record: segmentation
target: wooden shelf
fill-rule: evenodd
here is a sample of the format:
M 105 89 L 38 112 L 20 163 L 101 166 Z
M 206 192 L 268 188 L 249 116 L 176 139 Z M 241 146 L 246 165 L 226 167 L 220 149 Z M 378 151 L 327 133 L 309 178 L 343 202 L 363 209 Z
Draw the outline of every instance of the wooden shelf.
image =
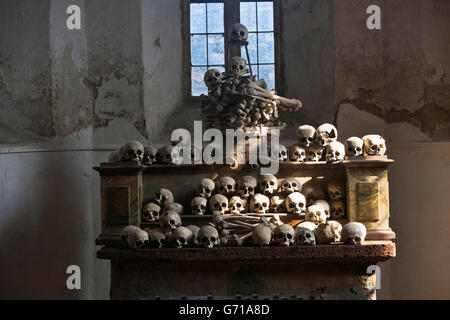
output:
M 154 249 L 134 249 L 111 247 L 104 247 L 97 252 L 97 257 L 101 259 L 114 260 L 120 260 L 141 259 L 155 261 L 208 261 L 215 260 L 219 261 L 223 260 L 227 261 L 240 260 L 304 260 L 312 262 L 367 263 L 374 263 L 387 260 L 396 256 L 396 248 L 394 243 L 390 241 L 367 241 L 363 244 L 358 246 L 337 243 L 329 245 L 305 246 L 279 247 L 228 247 L 206 248 L 184 248 L 178 249 L 174 248 Z
M 170 172 L 175 173 L 207 172 L 218 168 L 231 167 L 226 164 L 215 164 L 211 165 L 205 164 L 193 164 L 171 165 L 145 165 L 140 163 L 130 162 L 105 162 L 93 168 L 102 175 L 135 174 L 141 171 L 145 174 Z M 294 162 L 279 162 L 279 169 L 296 170 L 313 170 L 336 169 L 342 169 L 348 167 L 386 167 L 395 161 L 384 156 L 366 156 L 364 157 L 347 157 L 344 161 L 337 163 L 328 163 L 324 161 L 314 162 L 304 162 L 300 163 Z M 255 168 L 248 164 L 244 165 L 239 165 L 238 169 L 233 170 L 255 170 Z

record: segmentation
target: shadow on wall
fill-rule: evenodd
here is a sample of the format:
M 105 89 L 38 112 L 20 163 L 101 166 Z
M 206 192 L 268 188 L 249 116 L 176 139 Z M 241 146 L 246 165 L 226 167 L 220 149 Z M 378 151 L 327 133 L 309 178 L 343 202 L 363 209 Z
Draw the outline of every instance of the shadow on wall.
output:
M 98 212 L 92 213 L 92 201 L 100 201 L 92 197 L 92 152 L 70 151 L 68 152 L 38 152 L 6 154 L 0 154 L 0 171 L 2 175 L 0 183 L 2 210 L 0 217 L 0 251 L 2 270 L 0 274 L 0 298 L 17 299 L 73 299 L 106 298 L 110 295 L 106 292 L 96 294 L 96 281 L 108 282 L 105 276 L 95 277 L 102 274 L 109 278 L 108 265 L 96 259 L 95 237 L 100 221 Z M 68 290 L 66 286 L 66 270 L 69 265 L 78 265 L 81 269 L 81 290 Z M 99 268 L 104 272 L 98 272 Z

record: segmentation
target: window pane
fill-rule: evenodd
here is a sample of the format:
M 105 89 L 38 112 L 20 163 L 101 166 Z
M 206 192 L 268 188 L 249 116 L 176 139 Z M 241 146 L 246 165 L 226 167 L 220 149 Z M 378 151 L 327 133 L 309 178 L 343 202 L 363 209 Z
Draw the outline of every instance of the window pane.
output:
M 205 35 L 191 35 L 191 57 L 192 61 L 191 61 L 193 65 L 206 65 L 207 63 L 206 37 Z
M 273 64 L 271 65 L 260 65 L 259 68 L 259 79 L 265 79 L 266 83 L 267 83 L 267 88 L 270 90 L 275 89 L 275 69 Z
M 209 35 L 208 38 L 208 64 L 224 64 L 224 36 L 220 35 Z
M 274 37 L 273 33 L 259 33 L 258 36 L 258 59 L 259 59 L 258 63 L 274 63 Z
M 254 2 L 241 2 L 240 5 L 240 23 L 245 25 L 248 29 L 250 31 L 255 31 L 257 30 L 256 21 L 256 3 Z
M 248 48 L 250 57 L 250 61 L 253 65 L 257 63 L 257 43 L 256 38 L 257 40 L 257 34 L 255 33 L 251 33 L 249 34 L 248 43 L 249 41 Z M 241 56 L 246 62 L 248 64 L 246 52 L 244 45 L 241 48 Z
M 224 31 L 224 11 L 223 3 L 209 3 L 208 5 L 207 3 L 208 19 L 208 33 L 223 33 Z
M 274 30 L 273 23 L 273 2 L 258 2 L 257 4 L 258 20 L 258 31 L 272 31 Z
M 207 71 L 207 67 L 192 67 L 191 70 L 191 91 L 193 96 L 198 96 L 202 94 L 207 94 L 208 92 L 206 85 L 204 84 L 204 80 L 203 80 L 205 72 Z
M 206 4 L 202 3 L 191 3 L 190 6 L 190 32 L 193 33 L 206 33 Z

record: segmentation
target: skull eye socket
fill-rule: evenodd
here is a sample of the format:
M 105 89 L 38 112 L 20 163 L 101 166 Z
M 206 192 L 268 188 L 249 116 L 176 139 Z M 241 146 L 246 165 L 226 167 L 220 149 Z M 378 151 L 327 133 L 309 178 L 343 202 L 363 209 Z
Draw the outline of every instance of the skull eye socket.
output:
M 272 185 L 272 186 L 276 183 L 274 181 L 270 181 L 270 185 Z
M 227 188 L 231 190 L 232 189 L 232 185 L 227 185 Z
M 306 156 L 305 152 L 303 150 L 301 153 L 301 156 L 304 156 L 302 157 Z
M 236 70 L 237 69 L 238 69 L 237 65 L 232 65 L 232 69 Z
M 216 72 L 218 73 L 215 73 L 215 76 L 218 77 L 220 76 L 220 73 Z
M 291 234 L 287 234 L 286 238 L 287 236 L 287 239 L 291 240 L 293 237 Z
M 293 184 L 292 182 L 292 187 L 296 188 L 297 186 L 295 182 Z
M 143 245 L 143 242 L 139 240 L 137 241 L 135 242 L 137 243 L 135 243 L 137 247 L 139 247 Z
M 215 209 L 219 209 L 220 206 L 219 203 L 214 203 L 213 206 Z
M 262 203 L 263 207 L 268 207 L 268 204 L 265 202 Z
M 303 203 L 299 203 L 299 207 L 302 208 L 304 207 L 304 204 Z
M 206 207 L 205 205 L 200 205 L 200 207 L 203 211 Z
M 210 239 L 213 243 L 214 241 L 215 243 L 216 239 L 215 237 L 211 237 Z
M 311 150 L 308 154 L 310 155 L 308 156 L 313 156 L 316 154 L 312 151 Z
M 279 235 L 278 233 L 278 238 L 280 239 L 284 238 L 284 234 L 280 233 Z
M 245 69 L 244 68 L 244 66 L 240 65 L 239 68 L 241 70 Z
M 128 150 L 128 155 L 131 155 L 129 156 L 133 155 L 133 150 Z
M 337 150 L 335 153 L 336 156 L 339 156 L 340 154 Z
M 243 36 L 245 35 L 245 32 L 244 31 L 240 31 L 240 35 Z
M 208 82 L 211 82 L 215 79 L 213 77 L 209 77 L 208 80 Z
M 304 137 L 303 137 L 299 140 L 302 142 L 306 142 L 308 140 Z
M 354 241 L 355 239 L 355 243 L 356 241 L 357 243 L 361 242 L 361 238 L 359 237 L 355 237 Z
M 357 152 L 358 151 L 361 151 L 361 148 L 360 147 L 356 147 Z
M 289 208 L 294 209 L 295 208 L 295 204 L 292 204 L 292 202 L 289 206 Z
M 201 238 L 201 242 L 208 242 L 208 238 L 206 236 Z
M 248 187 L 248 191 L 253 192 L 253 187 Z
M 286 155 L 286 152 L 285 151 L 281 151 L 281 155 L 284 156 Z
M 286 188 L 290 187 L 289 186 L 288 183 L 285 183 L 283 186 Z
M 137 152 L 137 155 L 141 155 L 142 153 L 142 151 L 141 150 L 137 150 L 136 154 Z
M 222 203 L 221 206 L 224 208 L 226 208 L 227 204 L 226 206 L 226 203 Z
M 310 238 L 311 236 L 311 234 L 307 233 L 305 235 L 306 238 Z
M 309 136 L 308 141 L 312 142 L 314 140 L 312 139 L 314 138 L 310 137 Z
M 170 219 L 169 222 L 172 226 L 173 225 L 175 224 L 175 221 L 172 219 Z
M 375 151 L 377 148 L 377 146 L 376 145 L 372 145 L 371 148 L 371 150 Z
M 156 216 L 160 213 L 158 211 L 154 211 L 151 213 L 155 216 Z

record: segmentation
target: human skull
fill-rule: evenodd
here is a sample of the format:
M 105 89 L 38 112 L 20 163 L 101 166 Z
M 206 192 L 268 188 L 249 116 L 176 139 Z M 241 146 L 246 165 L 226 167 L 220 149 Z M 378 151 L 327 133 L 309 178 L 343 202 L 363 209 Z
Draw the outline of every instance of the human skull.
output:
M 331 205 L 330 212 L 331 218 L 336 219 L 341 219 L 345 217 L 346 213 L 345 203 L 341 200 L 331 200 L 330 207 Z
M 207 199 L 203 197 L 197 196 L 192 199 L 190 205 L 191 203 L 191 209 L 193 214 L 196 215 L 204 215 L 206 214 L 207 206 Z
M 165 207 L 169 205 L 170 203 L 174 202 L 174 198 L 172 193 L 169 189 L 163 188 L 162 187 L 159 191 L 153 194 L 152 201 L 153 202 L 157 204 L 161 207 Z
M 302 186 L 302 192 L 305 196 L 307 200 L 307 206 L 308 206 L 312 205 L 314 201 L 321 199 L 326 199 L 326 195 L 324 190 L 320 184 L 318 183 L 307 183 Z
M 268 197 L 262 194 L 258 193 L 251 198 L 250 203 L 250 208 L 252 213 L 263 213 L 269 212 L 270 206 L 270 201 Z
M 209 199 L 210 209 L 212 213 L 217 212 L 221 214 L 225 214 L 228 211 L 229 207 L 229 203 L 228 199 L 224 195 L 218 194 L 216 194 Z
M 159 222 L 160 226 L 167 235 L 170 235 L 177 227 L 181 226 L 181 220 L 180 216 L 177 212 L 173 211 L 166 211 L 160 215 Z
M 234 196 L 230 199 L 229 203 L 229 207 L 231 215 L 232 214 L 243 214 L 247 212 L 247 200 L 238 196 Z
M 145 222 L 154 222 L 158 220 L 160 214 L 161 208 L 158 204 L 151 202 L 146 204 L 143 208 L 142 213 L 142 221 Z
M 298 162 L 304 162 L 306 159 L 306 151 L 304 147 L 296 144 L 292 146 L 291 145 L 289 153 L 291 161 Z
M 168 164 L 166 165 L 173 164 L 174 164 L 174 162 L 172 158 L 172 154 L 173 146 L 171 145 L 166 145 L 157 150 L 156 158 L 158 163 L 163 164 Z
M 386 152 L 386 146 L 384 138 L 378 135 L 367 135 L 362 138 L 364 145 L 364 154 L 367 155 L 384 155 Z
M 337 140 L 337 131 L 336 127 L 331 124 L 327 123 L 325 123 L 318 127 L 316 131 L 316 135 L 319 143 L 323 146 L 325 147 L 326 146 L 330 143 Z
M 257 245 L 261 246 L 261 247 L 270 245 L 270 243 L 272 239 L 272 228 L 270 228 L 269 224 L 264 222 L 261 222 L 257 227 L 253 229 L 252 234 L 252 238 L 255 245 Z
M 307 148 L 312 144 L 315 139 L 316 130 L 313 126 L 307 125 L 303 125 L 297 128 L 297 136 L 299 139 L 299 145 L 300 145 Z
M 317 225 L 326 221 L 326 215 L 324 210 L 320 206 L 316 205 L 312 205 L 307 208 L 305 215 L 305 220 L 317 224 Z
M 150 247 L 157 248 L 163 248 L 161 247 L 165 246 L 166 240 L 166 235 L 164 232 L 161 228 L 154 228 L 152 229 L 147 231 L 147 232 L 149 236 L 150 244 L 149 242 Z
M 208 178 L 202 178 L 197 190 L 197 195 L 208 199 L 209 198 L 212 196 L 213 192 L 215 189 L 215 182 L 212 180 Z
M 273 196 L 272 196 L 270 200 L 270 208 L 272 212 L 279 213 L 283 213 L 287 212 L 286 210 L 285 199 L 277 195 Z
M 258 184 L 256 179 L 254 177 L 250 176 L 244 176 L 238 181 L 237 185 L 237 189 L 238 193 L 241 197 L 249 198 L 254 195 Z
M 363 243 L 365 239 L 367 233 L 366 228 L 362 223 L 355 222 L 352 222 L 345 224 L 342 229 L 342 233 L 341 237 L 344 244 L 350 244 L 358 245 Z
M 314 233 L 316 240 L 317 244 L 332 244 L 330 243 L 334 241 L 334 231 L 332 227 L 326 222 L 319 224 L 315 230 L 314 228 Z
M 144 148 L 142 144 L 138 141 L 130 141 L 125 144 L 119 151 L 120 157 L 122 161 L 142 162 L 144 155 Z
M 135 226 L 130 225 L 123 228 L 120 234 L 121 239 L 124 241 L 128 244 L 129 248 L 138 249 L 142 248 L 147 245 L 148 245 L 148 233 L 136 226 Z
M 165 205 L 162 211 L 164 212 L 169 211 L 174 211 L 181 215 L 183 214 L 184 208 L 182 204 L 175 202 L 173 202 L 169 204 Z
M 276 245 L 283 246 L 289 246 L 295 243 L 295 232 L 293 227 L 288 224 L 282 224 L 277 227 L 274 231 L 274 241 Z
M 326 161 L 329 162 L 339 162 L 343 160 L 345 156 L 345 146 L 341 143 L 337 141 L 333 141 L 328 144 L 326 148 Z
M 349 156 L 359 156 L 363 155 L 363 140 L 358 137 L 350 137 L 345 141 L 346 151 L 346 155 Z
M 204 77 L 204 81 L 209 90 L 211 90 L 217 87 L 222 83 L 223 75 L 219 70 L 215 69 L 210 69 L 205 73 Z
M 314 144 L 311 144 L 308 150 L 308 154 L 307 157 L 308 161 L 310 161 L 317 162 L 322 160 L 324 152 L 324 149 L 322 145 L 317 143 L 312 143 Z
M 296 229 L 305 228 L 310 230 L 313 231 L 317 226 L 316 224 L 308 221 L 305 221 L 297 225 Z
M 208 225 L 203 225 L 200 229 L 198 233 L 198 238 L 199 246 L 205 248 L 211 248 L 219 245 L 219 235 L 217 229 L 212 226 Z
M 189 229 L 193 232 L 194 236 L 194 244 L 198 244 L 198 233 L 200 229 L 201 228 L 195 225 L 188 225 L 187 228 Z
M 314 233 L 312 230 L 305 228 L 297 228 L 296 232 L 296 236 L 297 244 L 301 246 L 307 246 L 316 245 L 316 241 Z
M 264 193 L 265 194 L 272 194 L 278 190 L 278 182 L 277 178 L 273 175 L 272 174 L 268 174 L 266 175 L 261 175 L 259 179 L 259 186 L 260 192 Z
M 228 196 L 233 194 L 236 190 L 235 188 L 236 184 L 236 181 L 232 178 L 227 176 L 225 177 L 221 177 L 218 182 L 218 192 L 219 194 L 228 195 Z
M 177 248 L 183 248 L 193 244 L 194 242 L 194 236 L 193 232 L 189 229 L 185 227 L 181 226 L 179 226 L 174 230 L 170 236 L 170 239 L 171 245 Z
M 317 205 L 321 207 L 322 207 L 325 212 L 327 219 L 330 218 L 330 203 L 329 205 L 328 201 L 321 199 L 317 200 L 316 199 L 313 203 L 313 205 Z
M 337 181 L 330 181 L 327 185 L 327 191 L 330 199 L 333 200 L 343 199 L 345 195 L 345 187 L 344 183 Z
M 332 227 L 334 235 L 334 241 L 336 242 L 341 240 L 342 226 L 339 222 L 331 220 L 326 222 Z
M 288 152 L 286 146 L 280 144 L 279 147 L 279 161 L 287 161 L 288 159 Z
M 242 24 L 238 23 L 236 23 L 231 26 L 231 28 L 230 39 L 233 41 L 241 41 L 239 42 L 247 41 L 248 39 L 248 30 L 246 26 Z
M 288 213 L 300 215 L 300 214 L 305 213 L 304 212 L 306 208 L 306 200 L 305 196 L 301 193 L 297 192 L 293 192 L 287 196 L 285 203 L 286 203 L 286 209 Z
M 302 187 L 302 183 L 298 179 L 294 178 L 286 178 L 281 185 L 281 191 L 287 194 L 294 192 L 301 192 Z
M 156 156 L 157 150 L 155 147 L 151 146 L 147 147 L 144 147 L 144 153 L 143 160 L 142 162 L 147 165 L 150 165 L 156 162 Z
M 230 67 L 228 70 L 229 75 L 236 77 L 246 72 L 246 64 L 245 60 L 238 56 L 235 56 L 230 59 Z

